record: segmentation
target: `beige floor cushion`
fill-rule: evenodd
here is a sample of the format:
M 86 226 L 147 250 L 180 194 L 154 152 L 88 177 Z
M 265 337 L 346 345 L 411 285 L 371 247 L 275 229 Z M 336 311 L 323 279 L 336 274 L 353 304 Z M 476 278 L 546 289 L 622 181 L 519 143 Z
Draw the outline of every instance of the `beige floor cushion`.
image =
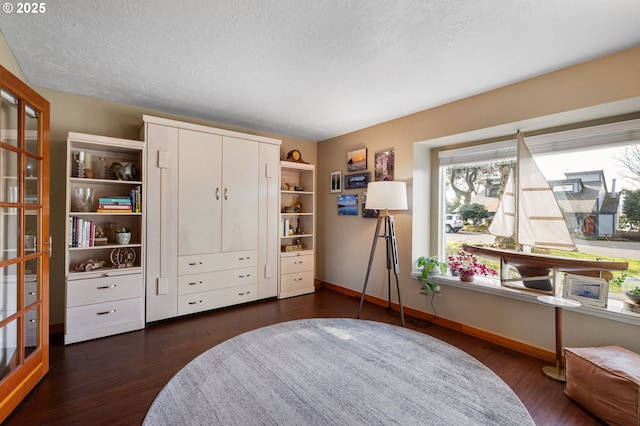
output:
M 573 400 L 602 420 L 612 425 L 631 425 L 640 426 L 640 355 L 619 346 L 604 346 L 602 347 L 576 348 L 565 348 L 566 362 L 566 385 L 564 393 Z

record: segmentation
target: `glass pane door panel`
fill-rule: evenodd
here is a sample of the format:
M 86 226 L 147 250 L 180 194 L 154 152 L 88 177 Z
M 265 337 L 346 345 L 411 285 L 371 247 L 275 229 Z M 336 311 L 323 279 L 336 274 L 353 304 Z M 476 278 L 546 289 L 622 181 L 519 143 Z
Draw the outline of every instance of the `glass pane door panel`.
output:
M 40 317 L 39 313 L 41 307 L 37 306 L 32 309 L 26 312 L 25 316 L 24 335 L 24 339 L 25 359 L 38 348 L 38 334 Z
M 2 179 L 2 191 L 0 194 L 0 201 L 18 203 L 18 177 L 17 173 L 18 169 L 18 159 L 19 157 L 17 153 L 6 149 L 0 149 L 1 162 L 0 163 L 0 179 Z
M 25 216 L 24 220 L 25 226 L 24 245 L 25 251 L 25 255 L 30 255 L 39 251 L 39 242 L 37 237 L 40 233 L 40 210 L 34 209 L 25 209 Z
M 37 111 L 33 108 L 25 104 L 25 123 L 26 131 L 25 140 L 26 144 L 25 149 L 27 152 L 32 153 L 38 155 L 40 154 L 40 143 L 38 135 L 39 123 L 39 119 Z
M 0 276 L 1 280 L 0 287 L 0 320 L 4 320 L 17 312 L 18 304 L 18 295 L 17 272 L 17 265 L 11 265 L 0 268 Z
M 40 203 L 39 191 L 38 190 L 39 186 L 40 168 L 40 161 L 34 158 L 26 157 L 25 178 L 25 203 L 38 204 Z
M 18 345 L 17 341 L 18 333 L 18 321 L 17 319 L 0 328 L 0 381 L 16 370 L 20 362 L 18 358 Z
M 25 308 L 37 302 L 40 298 L 38 280 L 40 266 L 39 265 L 41 258 L 27 260 L 25 263 L 25 270 L 24 281 L 25 285 L 24 306 Z
M 0 208 L 0 260 L 4 261 L 17 258 L 18 253 L 18 216 L 16 208 Z
M 2 89 L 1 94 L 0 117 L 0 127 L 1 131 L 0 135 L 1 141 L 17 147 L 18 145 L 18 140 L 17 136 L 18 132 L 18 108 L 17 99 L 10 93 Z

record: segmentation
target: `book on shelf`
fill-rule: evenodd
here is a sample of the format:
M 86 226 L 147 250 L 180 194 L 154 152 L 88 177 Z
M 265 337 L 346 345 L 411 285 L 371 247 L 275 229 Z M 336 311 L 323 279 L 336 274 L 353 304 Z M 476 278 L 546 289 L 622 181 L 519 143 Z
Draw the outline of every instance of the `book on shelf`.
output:
M 285 237 L 294 235 L 294 230 L 293 225 L 291 219 L 287 218 L 282 218 L 281 221 L 281 226 L 280 235 Z
M 97 210 L 98 213 L 132 213 L 133 211 L 131 207 L 125 208 L 112 208 L 108 207 L 100 208 L 100 206 Z
M 130 213 L 136 211 L 134 205 L 134 199 L 130 196 L 106 196 L 104 197 L 100 197 L 97 212 L 102 213 Z M 133 195 L 133 189 L 132 192 Z
M 130 194 L 127 196 L 116 195 L 118 196 L 108 196 L 100 197 L 97 211 L 101 213 L 141 213 L 141 186 L 138 186 L 130 190 Z
M 131 198 L 128 196 L 113 196 L 111 197 L 100 197 L 99 199 L 99 203 L 104 204 L 112 204 L 116 205 L 121 204 L 127 204 L 131 205 L 132 203 Z
M 130 204 L 108 204 L 100 203 L 97 208 L 108 209 L 122 209 L 120 210 L 132 209 L 132 205 Z
M 137 186 L 137 187 L 131 190 L 131 196 L 130 196 L 132 207 L 134 212 L 138 213 L 141 212 L 141 186 Z
M 69 217 L 69 247 L 76 248 L 80 248 L 91 247 L 108 244 L 108 239 L 103 232 L 96 233 L 99 226 L 94 221 L 81 218 L 82 217 L 71 216 L 73 217 Z
M 96 222 L 73 216 L 75 217 L 70 217 L 69 227 L 70 225 L 70 247 L 77 247 L 81 248 L 86 247 L 93 247 L 95 244 L 95 234 L 96 226 Z

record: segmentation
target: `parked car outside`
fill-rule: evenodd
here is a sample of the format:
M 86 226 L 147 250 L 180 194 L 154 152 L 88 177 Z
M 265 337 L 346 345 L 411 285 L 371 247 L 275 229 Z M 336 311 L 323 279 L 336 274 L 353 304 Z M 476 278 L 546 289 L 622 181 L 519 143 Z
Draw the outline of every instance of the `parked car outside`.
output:
M 445 214 L 445 229 L 447 233 L 453 232 L 456 233 L 462 229 L 464 225 L 461 216 L 457 214 Z

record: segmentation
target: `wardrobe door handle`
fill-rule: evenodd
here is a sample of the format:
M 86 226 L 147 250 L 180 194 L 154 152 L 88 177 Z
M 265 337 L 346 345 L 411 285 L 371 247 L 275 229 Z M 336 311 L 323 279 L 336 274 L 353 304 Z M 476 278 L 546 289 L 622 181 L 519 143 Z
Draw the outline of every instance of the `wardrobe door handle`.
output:
M 225 188 L 224 191 L 224 199 L 227 200 L 228 200 L 228 188 Z
M 220 198 L 220 189 L 221 188 L 217 187 L 215 193 L 216 200 L 219 200 Z

